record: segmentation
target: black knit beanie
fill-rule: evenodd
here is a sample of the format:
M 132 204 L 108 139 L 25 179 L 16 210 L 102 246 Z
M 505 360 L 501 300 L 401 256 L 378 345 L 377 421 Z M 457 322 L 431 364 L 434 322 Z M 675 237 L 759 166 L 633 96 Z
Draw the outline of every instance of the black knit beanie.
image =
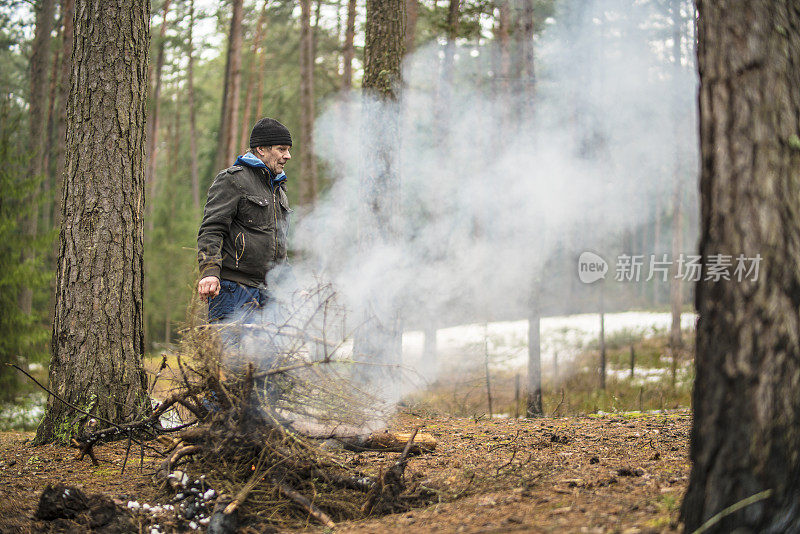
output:
M 292 140 L 289 130 L 282 124 L 276 120 L 271 118 L 262 118 L 253 127 L 250 138 L 250 148 L 262 146 L 285 145 L 292 146 Z

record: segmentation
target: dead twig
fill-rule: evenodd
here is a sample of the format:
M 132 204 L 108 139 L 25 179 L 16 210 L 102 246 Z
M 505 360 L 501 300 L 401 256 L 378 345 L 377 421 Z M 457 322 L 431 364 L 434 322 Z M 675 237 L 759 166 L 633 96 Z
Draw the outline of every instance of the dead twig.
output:
M 151 397 L 157 382 L 160 377 L 162 372 L 167 366 L 167 354 L 162 352 L 162 360 L 160 365 L 154 377 L 153 381 L 149 390 L 149 394 Z
M 318 508 L 307 498 L 294 490 L 284 483 L 278 481 L 274 479 L 272 481 L 283 495 L 299 505 L 310 515 L 329 528 L 335 528 L 336 525 L 328 515 Z
M 241 505 L 256 486 L 259 483 L 265 478 L 266 474 L 261 472 L 258 470 L 255 471 L 246 484 L 242 487 L 233 500 L 225 508 L 223 512 L 224 514 L 229 515 L 233 513 Z
M 132 442 L 130 434 L 128 437 L 128 441 L 125 455 L 122 467 L 121 468 L 121 475 L 124 475 L 125 470 L 128 460 Z
M 395 465 L 402 465 L 404 469 L 407 462 L 407 458 L 410 451 L 415 438 L 419 430 L 419 427 L 416 427 L 413 431 L 400 456 Z
M 497 468 L 495 476 L 499 476 L 501 471 L 512 464 L 515 459 L 518 449 L 516 446 L 512 451 L 512 455 L 508 462 Z
M 11 363 L 7 363 L 5 364 L 16 369 L 22 373 L 35 383 L 39 387 L 59 401 L 76 411 L 89 417 L 94 418 L 105 423 L 113 426 L 121 430 L 121 426 L 111 421 L 92 414 L 67 401 L 59 396 L 42 384 L 26 371 L 15 364 Z
M 199 452 L 203 448 L 197 445 L 187 445 L 176 448 L 170 456 L 164 460 L 158 470 L 158 472 L 161 472 L 167 475 L 171 472 L 173 466 L 183 457 Z

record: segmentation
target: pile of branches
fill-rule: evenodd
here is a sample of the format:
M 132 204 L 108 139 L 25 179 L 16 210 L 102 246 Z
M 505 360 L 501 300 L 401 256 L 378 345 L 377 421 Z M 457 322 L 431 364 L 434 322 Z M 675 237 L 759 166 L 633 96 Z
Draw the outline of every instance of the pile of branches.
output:
M 371 475 L 348 466 L 344 457 L 320 446 L 320 441 L 299 433 L 275 411 L 263 408 L 256 390 L 252 365 L 243 377 L 237 377 L 236 383 L 226 382 L 226 397 L 216 397 L 226 407 L 211 414 L 208 423 L 181 431 L 174 441 L 172 450 L 159 469 L 161 476 L 168 480 L 176 468 L 187 469 L 196 475 L 202 473 L 207 484 L 219 494 L 214 515 L 233 515 L 241 510 L 249 521 L 266 522 L 282 526 L 297 526 L 307 523 L 309 517 L 331 528 L 337 521 L 404 511 L 431 499 L 435 495 L 428 489 L 408 486 L 403 477 L 413 441 L 413 434 L 404 451 L 382 472 Z M 229 522 L 223 518 L 218 518 L 218 522 Z
M 233 531 L 219 526 L 243 522 L 287 527 L 302 526 L 313 520 L 331 528 L 338 521 L 404 511 L 433 501 L 439 492 L 406 481 L 405 470 L 410 454 L 425 450 L 413 445 L 417 432 L 411 433 L 400 454 L 370 472 L 354 468 L 351 453 L 341 447 L 329 447 L 332 439 L 351 444 L 386 422 L 385 400 L 375 393 L 382 382 L 363 378 L 379 377 L 396 382 L 398 368 L 387 365 L 375 372 L 375 363 L 358 362 L 348 344 L 342 309 L 336 306 L 333 289 L 321 285 L 312 293 L 304 292 L 298 301 L 269 310 L 269 317 L 221 326 L 197 325 L 185 329 L 169 389 L 152 411 L 136 422 L 92 430 L 75 439 L 73 444 L 95 461 L 92 446 L 108 439 L 128 438 L 128 452 L 133 442 L 165 456 L 155 476 L 164 488 L 173 492 L 172 501 L 181 501 L 188 521 L 198 507 L 207 507 L 207 515 L 198 514 L 219 531 Z M 150 390 L 169 369 L 166 356 Z M 152 444 L 155 437 L 168 445 L 166 451 Z M 368 373 L 358 370 L 361 363 L 371 366 Z M 172 427 L 164 426 L 165 418 L 173 421 Z

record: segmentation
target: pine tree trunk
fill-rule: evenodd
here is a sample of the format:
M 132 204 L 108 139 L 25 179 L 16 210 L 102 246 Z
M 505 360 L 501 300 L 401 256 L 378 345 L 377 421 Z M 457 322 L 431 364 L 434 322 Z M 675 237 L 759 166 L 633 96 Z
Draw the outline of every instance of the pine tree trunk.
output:
M 347 90 L 352 89 L 352 63 L 355 55 L 354 48 L 355 24 L 357 0 L 349 0 L 348 4 L 347 19 L 345 37 L 345 41 L 343 49 L 343 66 L 342 89 Z
M 409 54 L 413 52 L 415 48 L 415 37 L 419 6 L 419 0 L 406 0 L 406 9 L 407 15 L 406 19 L 405 44 L 405 53 Z
M 319 28 L 319 24 L 321 16 L 321 8 L 322 0 L 316 0 L 315 9 L 314 22 L 312 26 L 312 57 L 316 58 L 317 56 L 318 32 Z
M 540 330 L 540 321 L 541 317 L 537 303 L 533 303 L 530 307 L 528 334 L 528 379 L 526 403 L 526 417 L 530 418 L 543 416 L 541 384 L 541 353 Z
M 301 0 L 300 72 L 300 145 L 302 149 L 300 157 L 300 202 L 306 204 L 312 204 L 316 198 L 317 190 L 317 181 L 313 139 L 314 107 L 314 72 L 313 35 L 311 23 L 311 0 Z
M 30 82 L 29 127 L 31 156 L 30 163 L 30 172 L 32 176 L 41 177 L 46 170 L 43 166 L 43 156 L 46 149 L 46 137 L 45 133 L 47 97 L 47 80 L 50 52 L 50 42 L 54 21 L 55 0 L 39 0 L 36 5 L 36 26 L 30 62 Z M 29 200 L 34 206 L 22 221 L 22 229 L 29 240 L 34 240 L 38 233 L 38 194 L 34 193 Z M 30 314 L 32 310 L 33 293 L 29 287 L 24 285 L 18 296 L 18 304 L 23 313 Z M 35 255 L 31 249 L 27 248 L 21 252 L 21 262 L 31 261 Z
M 241 82 L 243 29 L 242 31 L 243 9 L 243 0 L 233 0 L 233 13 L 230 44 L 231 48 L 230 62 L 230 86 L 228 94 L 229 102 L 228 107 L 229 111 L 227 133 L 227 145 L 225 161 L 222 167 L 232 164 L 234 159 L 241 147 L 237 147 L 236 129 L 239 123 L 239 114 L 238 116 Z
M 46 147 L 50 147 L 55 145 L 55 140 L 57 128 L 56 106 L 60 60 L 60 49 L 56 47 L 51 64 L 51 71 L 49 77 L 48 106 L 47 113 Z M 44 190 L 44 198 L 46 202 L 41 208 L 41 225 L 48 233 L 52 227 L 52 198 L 54 177 L 52 172 L 52 163 L 51 158 L 54 154 L 54 151 L 48 149 L 44 151 L 42 158 L 42 164 L 45 174 L 43 182 Z M 61 28 L 59 24 L 59 34 L 56 39 L 60 37 Z
M 256 92 L 256 104 L 255 119 L 253 123 L 263 117 L 262 113 L 263 105 L 263 83 L 265 76 L 258 76 Z M 258 60 L 258 68 L 260 73 L 266 72 L 266 54 L 262 45 Z M 248 145 L 249 143 L 249 136 L 248 138 Z
M 232 15 L 229 35 L 224 84 L 217 149 L 216 163 L 215 167 L 219 169 L 227 167 L 231 164 L 235 151 L 235 129 L 238 122 L 238 111 L 241 74 L 242 23 L 243 15 L 243 0 L 232 0 Z
M 400 70 L 403 53 L 403 40 L 405 0 L 368 0 L 365 47 L 365 66 L 362 86 L 365 99 L 365 116 L 362 135 L 366 141 L 363 150 L 363 168 L 360 187 L 359 237 L 361 251 L 370 250 L 379 243 L 393 242 L 399 234 L 398 222 L 399 198 L 398 146 L 400 142 L 398 112 L 394 105 L 399 98 Z M 402 328 L 397 310 L 375 297 L 367 305 L 367 316 L 353 344 L 356 351 L 376 362 L 384 364 L 396 364 L 400 362 L 402 347 Z M 391 398 L 396 397 L 398 380 L 390 368 L 388 377 L 382 377 L 389 389 L 384 393 Z M 383 110 L 370 103 L 374 99 L 381 103 Z
M 157 185 L 156 175 L 157 151 L 159 133 L 160 113 L 161 105 L 160 98 L 165 49 L 165 35 L 167 24 L 167 18 L 172 0 L 164 0 L 162 22 L 160 27 L 155 70 L 153 71 L 154 83 L 152 95 L 152 112 L 148 120 L 148 131 L 146 159 L 146 175 L 145 179 L 148 186 L 148 195 L 151 200 L 155 198 Z M 153 216 L 148 216 L 148 230 L 152 230 L 153 224 Z M 152 201 L 148 206 L 148 215 L 152 215 Z
M 189 9 L 189 16 L 190 22 L 188 30 L 187 44 L 188 50 L 187 83 L 187 102 L 189 115 L 190 137 L 190 166 L 192 199 L 195 212 L 199 212 L 201 208 L 200 201 L 200 189 L 198 163 L 196 116 L 196 110 L 194 84 L 193 27 L 195 22 L 194 9 L 194 0 L 190 0 Z
M 674 135 L 673 190 L 672 252 L 673 271 L 669 281 L 670 291 L 671 323 L 669 343 L 673 361 L 673 368 L 676 367 L 677 354 L 683 346 L 681 327 L 682 281 L 677 276 L 677 261 L 681 253 L 683 225 L 682 206 L 682 174 L 679 119 L 684 116 L 676 100 L 673 113 L 674 118 L 673 129 Z M 682 21 L 680 13 L 680 6 L 681 0 L 672 0 L 671 9 L 673 28 L 673 72 L 675 87 L 672 91 L 678 92 L 677 81 L 681 71 L 681 51 Z
M 774 0 L 698 0 L 698 49 L 701 162 L 700 188 L 702 221 L 700 251 L 705 263 L 715 254 L 732 255 L 734 267 L 740 254 L 747 258 L 761 257 L 758 276 L 750 275 L 740 281 L 731 268 L 731 281 L 699 281 L 695 294 L 699 319 L 696 340 L 696 378 L 693 393 L 694 416 L 691 437 L 692 472 L 681 512 L 686 532 L 692 532 L 721 510 L 767 490 L 770 496 L 727 515 L 706 532 L 800 532 L 800 315 L 800 272 L 796 258 L 800 257 L 800 137 L 800 31 L 800 8 L 797 3 Z
M 600 312 L 599 317 L 600 321 L 599 344 L 599 383 L 601 391 L 606 389 L 606 378 L 607 364 L 606 357 L 605 334 L 605 287 L 601 281 L 599 285 L 600 297 Z
M 62 34 L 62 46 L 63 54 L 60 67 L 58 95 L 57 126 L 55 186 L 53 212 L 52 218 L 54 227 L 58 228 L 61 223 L 61 213 L 65 163 L 66 133 L 67 129 L 66 120 L 66 109 L 70 86 L 70 79 L 74 33 L 73 19 L 74 15 L 74 0 L 63 0 L 61 5 L 63 25 Z
M 683 346 L 681 326 L 682 288 L 682 281 L 677 276 L 677 261 L 681 254 L 683 225 L 682 208 L 682 189 L 679 176 L 675 176 L 676 181 L 674 185 L 673 196 L 673 220 L 672 253 L 673 267 L 669 285 L 670 289 L 671 324 L 669 340 L 670 350 L 675 358 L 675 352 L 680 350 Z
M 146 377 L 141 366 L 144 349 L 143 320 L 143 252 L 144 153 L 146 112 L 149 3 L 145 0 L 119 0 L 113 4 L 76 0 L 74 59 L 67 113 L 67 169 L 57 274 L 56 304 L 51 351 L 50 385 L 60 397 L 97 415 L 116 422 L 130 420 L 147 404 Z M 51 396 L 35 442 L 67 441 L 71 431 L 81 425 L 82 417 Z
M 230 112 L 229 107 L 229 86 L 231 66 L 231 35 L 229 34 L 228 44 L 226 56 L 225 72 L 223 82 L 223 92 L 221 100 L 220 113 L 219 128 L 217 136 L 217 146 L 214 167 L 215 170 L 225 168 L 229 165 L 228 159 L 226 154 L 228 133 L 226 130 L 229 126 L 228 116 Z
M 519 63 L 518 68 L 521 84 L 521 93 L 520 110 L 521 116 L 528 120 L 532 118 L 536 86 L 534 56 L 534 11 L 533 0 L 520 0 L 521 4 L 520 9 L 519 27 L 517 33 L 518 56 Z
M 399 99 L 401 61 L 403 56 L 404 0 L 368 0 L 364 76 L 362 84 L 364 94 L 378 99 L 387 105 Z M 399 139 L 399 129 L 397 113 L 389 112 L 386 118 L 368 117 L 365 121 L 367 130 L 365 138 L 374 146 L 365 150 L 367 165 L 365 179 L 368 187 L 373 213 L 386 237 L 394 237 L 397 229 L 394 221 L 398 207 L 399 181 L 397 162 Z
M 342 35 L 342 4 L 343 6 L 342 0 L 336 0 L 336 8 L 337 18 L 336 31 L 337 41 L 341 40 L 343 36 Z
M 456 45 L 456 40 L 459 30 L 459 0 L 450 0 L 448 9 L 447 24 L 447 40 L 445 46 L 441 69 L 435 109 L 436 117 L 435 121 L 439 136 L 444 146 L 444 150 L 448 150 L 450 138 L 450 118 L 451 112 L 450 105 L 452 98 L 452 87 L 454 83 L 454 60 Z
M 435 320 L 426 321 L 426 325 L 423 331 L 424 336 L 423 351 L 423 361 L 421 366 L 421 371 L 429 382 L 435 382 L 438 377 L 438 370 L 439 366 L 437 344 L 437 330 Z
M 246 93 L 241 122 L 241 130 L 239 147 L 243 149 L 249 147 L 249 136 L 252 128 L 251 119 L 252 102 L 257 80 L 260 88 L 260 83 L 264 76 L 263 68 L 260 70 L 250 70 L 248 80 Z M 269 0 L 265 0 L 259 18 L 257 22 L 256 31 L 252 44 L 251 52 L 253 57 L 257 64 L 261 64 L 264 53 L 262 42 Z M 258 116 L 256 120 L 261 119 Z
M 656 254 L 661 251 L 661 231 L 663 215 L 660 196 L 656 196 L 654 200 L 654 220 L 653 243 L 653 250 Z M 656 306 L 660 303 L 659 284 L 655 283 L 652 286 L 652 306 Z M 643 283 L 641 287 L 645 287 Z
M 499 127 L 498 138 L 501 144 L 506 144 L 509 136 L 510 112 L 510 94 L 511 58 L 510 51 L 510 9 L 509 0 L 500 0 L 498 7 L 498 15 L 494 31 L 495 39 L 498 43 L 498 52 L 494 59 L 496 63 L 494 70 L 496 74 L 495 91 L 499 101 L 505 104 L 506 111 L 502 113 Z

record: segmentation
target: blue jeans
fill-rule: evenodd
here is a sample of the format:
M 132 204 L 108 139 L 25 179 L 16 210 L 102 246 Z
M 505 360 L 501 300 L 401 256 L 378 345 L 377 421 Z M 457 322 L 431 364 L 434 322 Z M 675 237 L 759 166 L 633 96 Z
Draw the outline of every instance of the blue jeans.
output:
M 244 324 L 252 323 L 257 318 L 257 311 L 265 305 L 267 300 L 266 291 L 227 280 L 221 280 L 219 294 L 209 300 L 209 306 L 208 317 L 210 322 L 225 322 L 235 320 Z

